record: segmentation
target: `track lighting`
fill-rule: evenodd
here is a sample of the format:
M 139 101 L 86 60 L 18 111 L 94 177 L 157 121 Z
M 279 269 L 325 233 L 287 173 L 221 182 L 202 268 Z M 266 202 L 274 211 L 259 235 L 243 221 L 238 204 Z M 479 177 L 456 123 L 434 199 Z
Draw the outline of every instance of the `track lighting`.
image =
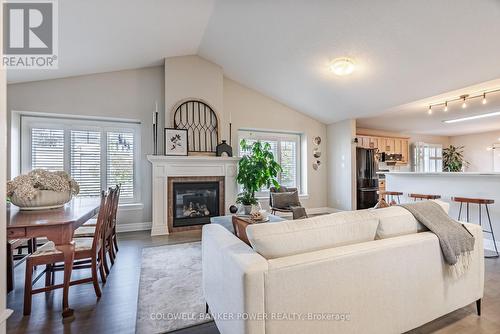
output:
M 443 111 L 446 112 L 448 111 L 448 104 L 452 102 L 456 102 L 461 101 L 461 107 L 464 109 L 468 107 L 468 100 L 479 98 L 483 99 L 482 100 L 482 104 L 484 105 L 488 103 L 486 95 L 489 94 L 496 93 L 500 92 L 500 88 L 496 89 L 482 92 L 477 94 L 471 95 L 467 94 L 461 95 L 457 97 L 445 100 L 444 102 L 430 104 L 428 110 L 428 114 L 433 114 L 432 107 L 443 106 Z

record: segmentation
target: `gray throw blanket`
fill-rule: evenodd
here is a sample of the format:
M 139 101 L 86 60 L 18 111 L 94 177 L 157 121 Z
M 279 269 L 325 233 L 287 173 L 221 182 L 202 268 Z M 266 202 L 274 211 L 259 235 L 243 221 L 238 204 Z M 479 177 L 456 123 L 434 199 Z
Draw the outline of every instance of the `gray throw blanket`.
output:
M 451 265 L 452 272 L 458 278 L 468 270 L 471 260 L 471 253 L 474 249 L 475 240 L 473 235 L 469 232 L 465 226 L 449 217 L 440 205 L 432 201 L 423 201 L 419 202 L 403 204 L 399 205 L 409 211 L 419 222 L 425 226 L 438 237 L 442 253 L 447 264 Z

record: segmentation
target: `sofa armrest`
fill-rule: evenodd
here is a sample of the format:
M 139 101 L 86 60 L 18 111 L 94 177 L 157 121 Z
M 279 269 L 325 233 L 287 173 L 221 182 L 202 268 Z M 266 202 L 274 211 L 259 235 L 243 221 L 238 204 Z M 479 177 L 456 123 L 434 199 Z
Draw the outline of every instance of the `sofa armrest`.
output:
M 268 262 L 251 248 L 222 226 L 213 224 L 203 226 L 202 238 L 203 294 L 221 334 L 263 334 L 265 331 L 263 319 L 244 321 L 243 316 L 254 314 L 264 314 L 264 276 L 268 268 Z

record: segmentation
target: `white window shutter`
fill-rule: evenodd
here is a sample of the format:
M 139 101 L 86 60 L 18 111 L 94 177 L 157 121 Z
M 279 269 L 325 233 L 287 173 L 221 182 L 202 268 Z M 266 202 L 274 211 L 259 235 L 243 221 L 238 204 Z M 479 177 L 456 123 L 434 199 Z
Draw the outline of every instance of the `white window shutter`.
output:
M 52 171 L 59 171 L 64 169 L 64 129 L 54 129 L 32 128 L 31 131 L 31 169 L 46 169 Z
M 134 149 L 135 151 L 134 134 L 131 132 L 107 132 L 107 179 L 108 187 L 113 187 L 116 185 L 121 184 L 121 188 L 120 197 L 126 199 L 132 199 L 134 196 Z
M 71 148 L 70 175 L 80 184 L 80 192 L 79 196 L 99 196 L 101 188 L 101 133 L 97 131 L 75 130 L 71 130 Z

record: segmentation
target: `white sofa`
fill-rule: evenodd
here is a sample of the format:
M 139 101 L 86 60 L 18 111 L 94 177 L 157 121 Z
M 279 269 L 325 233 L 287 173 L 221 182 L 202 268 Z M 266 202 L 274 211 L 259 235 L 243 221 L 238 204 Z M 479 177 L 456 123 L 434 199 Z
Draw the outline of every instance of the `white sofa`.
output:
M 221 334 L 366 333 L 400 333 L 413 329 L 482 298 L 484 283 L 483 237 L 480 226 L 463 223 L 475 238 L 475 246 L 469 271 L 459 278 L 453 277 L 443 259 L 437 237 L 418 223 L 410 213 L 398 206 L 385 209 L 344 212 L 297 221 L 251 225 L 246 230 L 253 248 L 244 243 L 222 226 L 211 224 L 203 227 L 202 246 L 203 284 L 204 296 Z

